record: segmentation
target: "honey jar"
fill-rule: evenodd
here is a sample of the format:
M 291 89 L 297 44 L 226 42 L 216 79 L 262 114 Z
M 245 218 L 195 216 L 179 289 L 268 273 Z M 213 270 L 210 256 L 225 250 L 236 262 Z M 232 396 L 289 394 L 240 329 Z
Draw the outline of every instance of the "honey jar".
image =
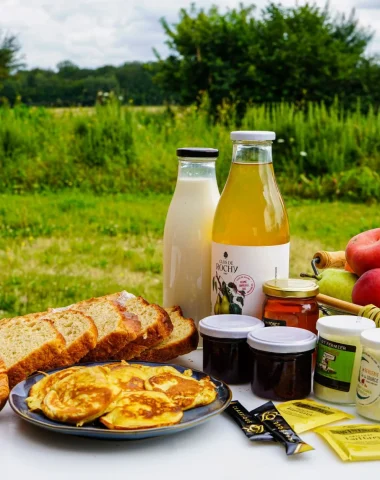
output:
M 283 326 L 302 328 L 308 330 L 316 334 L 316 323 L 319 317 L 319 311 L 316 297 L 319 292 L 318 284 L 314 281 L 301 279 L 276 279 L 265 282 L 263 286 L 263 291 L 265 294 L 265 299 L 263 307 L 263 317 L 262 319 L 266 327 Z

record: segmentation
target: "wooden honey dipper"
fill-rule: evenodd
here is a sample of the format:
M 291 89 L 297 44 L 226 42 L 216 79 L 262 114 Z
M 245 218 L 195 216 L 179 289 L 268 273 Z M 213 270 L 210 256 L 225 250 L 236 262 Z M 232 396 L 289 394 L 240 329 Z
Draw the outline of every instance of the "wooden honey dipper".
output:
M 332 268 L 345 268 L 346 262 L 345 251 L 327 252 L 329 251 L 319 251 L 314 254 L 312 263 L 316 266 L 321 269 Z

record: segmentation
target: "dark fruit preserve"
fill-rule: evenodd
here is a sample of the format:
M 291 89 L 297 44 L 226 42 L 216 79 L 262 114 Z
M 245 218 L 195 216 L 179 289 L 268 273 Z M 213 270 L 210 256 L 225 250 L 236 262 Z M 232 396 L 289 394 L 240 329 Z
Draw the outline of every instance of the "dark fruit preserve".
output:
M 251 332 L 248 336 L 248 344 L 250 348 L 252 358 L 251 381 L 251 387 L 254 394 L 260 397 L 272 400 L 293 400 L 305 398 L 310 394 L 312 383 L 312 357 L 316 344 L 316 335 L 306 330 L 292 327 L 285 328 L 281 327 L 273 327 Z
M 249 333 L 258 329 L 264 329 L 264 324 L 258 318 L 241 315 L 226 315 L 228 314 L 208 317 L 200 321 L 199 325 L 200 333 L 203 338 L 203 371 L 216 378 L 230 384 L 237 384 L 249 382 L 251 377 L 251 367 L 252 363 L 250 351 L 247 341 L 247 337 Z

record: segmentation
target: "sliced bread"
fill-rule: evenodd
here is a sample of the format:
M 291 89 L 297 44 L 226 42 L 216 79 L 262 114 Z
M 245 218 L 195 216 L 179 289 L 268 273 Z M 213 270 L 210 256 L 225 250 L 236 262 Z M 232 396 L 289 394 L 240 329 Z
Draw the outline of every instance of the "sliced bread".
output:
M 180 306 L 176 306 L 165 309 L 169 315 L 173 325 L 173 330 L 169 336 L 157 345 L 142 352 L 138 358 L 138 360 L 157 362 L 164 362 L 172 359 L 180 355 L 183 355 L 196 349 L 198 344 L 199 338 L 196 326 L 193 320 L 189 318 L 184 318 Z
M 169 336 L 173 329 L 173 326 L 168 314 L 164 309 L 154 304 L 149 304 L 146 300 L 141 297 L 124 298 L 122 293 L 110 296 L 113 300 L 121 302 L 123 306 L 127 311 L 137 315 L 141 323 L 141 331 L 135 340 L 129 343 L 123 348 L 118 351 L 112 358 L 118 360 L 128 360 L 137 357 L 145 350 L 156 345 Z
M 22 317 L 17 317 L 5 320 L 0 323 L 0 354 L 5 364 L 9 382 L 9 387 L 11 388 L 37 370 L 47 370 L 55 367 L 65 349 L 65 341 L 63 337 L 49 320 L 42 320 L 38 317 L 42 314 L 33 314 Z
M 98 338 L 96 346 L 81 359 L 85 362 L 100 361 L 107 360 L 127 344 L 137 338 L 141 330 L 141 325 L 137 316 L 128 312 L 124 307 L 103 297 L 101 298 L 95 298 L 76 304 L 70 307 L 92 317 L 98 331 Z
M 64 338 L 66 342 L 66 347 L 65 351 L 62 355 L 61 362 L 67 365 L 71 365 L 77 362 L 96 346 L 98 337 L 98 330 L 92 318 L 84 313 L 73 309 L 54 312 L 50 312 L 41 318 L 51 320 L 54 325 Z
M 2 410 L 6 403 L 9 395 L 9 390 L 8 377 L 6 372 L 6 368 L 5 364 L 1 358 L 0 359 L 0 411 Z

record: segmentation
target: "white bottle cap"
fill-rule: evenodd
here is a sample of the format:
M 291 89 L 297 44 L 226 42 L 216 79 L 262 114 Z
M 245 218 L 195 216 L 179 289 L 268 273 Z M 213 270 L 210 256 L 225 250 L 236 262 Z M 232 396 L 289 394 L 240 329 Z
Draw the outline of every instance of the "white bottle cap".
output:
M 276 327 L 269 327 L 249 333 L 247 341 L 250 347 L 260 351 L 285 354 L 290 353 L 298 353 L 311 351 L 315 348 L 317 339 L 316 335 L 308 330 L 294 327 L 289 327 L 280 326 Z
M 372 330 L 367 330 L 361 333 L 361 338 L 360 338 L 362 346 L 368 347 L 376 350 L 380 349 L 380 329 L 370 329 Z
M 377 326 L 374 321 L 364 317 L 348 315 L 338 315 L 334 316 L 330 316 L 322 317 L 317 321 L 316 328 L 321 335 L 326 334 L 341 336 L 359 337 L 362 331 L 369 329 L 373 329 Z
M 258 328 L 264 328 L 264 323 L 255 317 L 245 315 L 231 314 L 223 314 L 221 315 L 215 315 L 204 318 L 199 323 L 199 327 L 200 333 L 211 337 L 220 338 L 243 339 L 247 338 L 248 333 Z
M 275 140 L 276 137 L 275 132 L 271 131 L 234 131 L 230 133 L 230 136 L 231 140 L 251 141 L 260 141 Z

